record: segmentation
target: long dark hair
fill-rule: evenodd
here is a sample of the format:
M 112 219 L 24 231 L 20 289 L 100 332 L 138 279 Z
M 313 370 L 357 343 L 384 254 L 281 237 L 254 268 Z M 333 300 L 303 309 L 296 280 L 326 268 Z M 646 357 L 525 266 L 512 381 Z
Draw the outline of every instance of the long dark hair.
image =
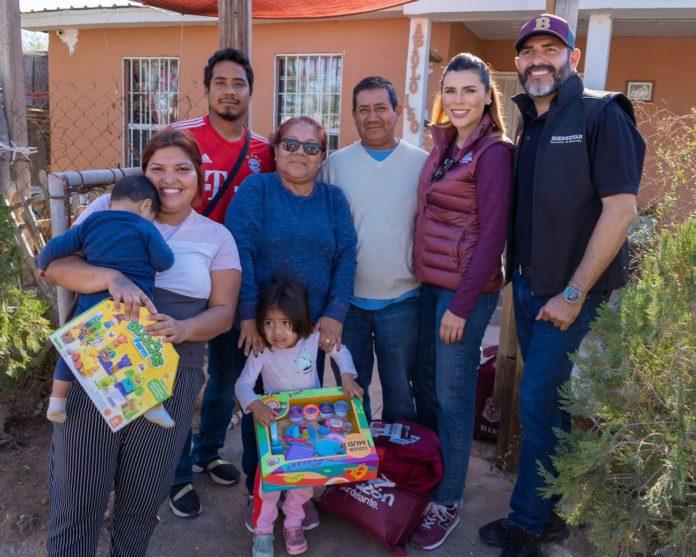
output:
M 492 103 L 484 108 L 484 113 L 490 114 L 498 131 L 503 135 L 507 134 L 502 112 L 502 97 L 497 85 L 491 75 L 491 68 L 480 58 L 470 53 L 459 53 L 450 60 L 441 77 L 440 82 L 440 92 L 434 102 L 432 110 L 432 122 L 437 125 L 449 125 L 449 119 L 444 112 L 441 97 L 443 84 L 445 76 L 451 72 L 470 70 L 476 72 L 479 76 L 484 86 L 486 92 L 491 92 Z

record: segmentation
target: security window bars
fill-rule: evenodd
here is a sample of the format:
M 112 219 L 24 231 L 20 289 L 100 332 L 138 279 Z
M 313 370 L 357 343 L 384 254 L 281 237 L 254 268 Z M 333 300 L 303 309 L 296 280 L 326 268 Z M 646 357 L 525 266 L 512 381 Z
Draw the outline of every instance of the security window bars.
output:
M 124 165 L 129 166 L 140 166 L 142 150 L 153 133 L 178 120 L 179 61 L 177 57 L 155 58 L 123 58 L 124 94 Z
M 340 128 L 340 117 L 343 56 L 339 55 L 276 55 L 276 72 L 277 78 L 275 115 L 276 127 L 289 118 L 299 115 L 311 116 L 324 126 L 328 135 L 328 151 L 332 152 L 338 148 Z

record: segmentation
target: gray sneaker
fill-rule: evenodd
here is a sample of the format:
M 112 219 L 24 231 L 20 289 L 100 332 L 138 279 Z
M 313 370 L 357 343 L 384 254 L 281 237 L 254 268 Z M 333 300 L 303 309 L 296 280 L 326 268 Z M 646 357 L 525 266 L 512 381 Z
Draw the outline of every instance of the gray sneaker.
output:
M 271 534 L 264 534 L 260 535 L 255 535 L 254 538 L 252 552 L 252 557 L 274 557 L 274 536 Z

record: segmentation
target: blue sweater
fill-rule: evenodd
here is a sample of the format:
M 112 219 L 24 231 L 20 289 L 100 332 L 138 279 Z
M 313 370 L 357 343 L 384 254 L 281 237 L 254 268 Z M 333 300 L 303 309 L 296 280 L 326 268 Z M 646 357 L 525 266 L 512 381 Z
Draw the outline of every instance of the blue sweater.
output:
M 134 213 L 117 210 L 98 211 L 64 234 L 50 240 L 40 254 L 38 260 L 38 266 L 43 270 L 54 260 L 79 252 L 83 253 L 85 261 L 96 266 L 118 270 L 135 283 L 152 300 L 154 290 L 155 274 L 169 269 L 174 264 L 174 256 L 161 234 L 151 222 Z M 108 290 L 96 293 L 78 295 L 77 313 L 81 313 L 109 296 Z
M 242 282 L 239 307 L 241 320 L 255 318 L 260 291 L 267 285 L 275 272 L 280 271 L 295 276 L 308 287 L 311 318 L 314 323 L 323 315 L 343 322 L 352 296 L 356 265 L 356 234 L 350 209 L 344 194 L 335 186 L 315 181 L 313 193 L 305 197 L 295 195 L 283 185 L 277 173 L 253 174 L 246 179 L 235 194 L 226 214 L 225 224 L 235 238 L 242 266 Z

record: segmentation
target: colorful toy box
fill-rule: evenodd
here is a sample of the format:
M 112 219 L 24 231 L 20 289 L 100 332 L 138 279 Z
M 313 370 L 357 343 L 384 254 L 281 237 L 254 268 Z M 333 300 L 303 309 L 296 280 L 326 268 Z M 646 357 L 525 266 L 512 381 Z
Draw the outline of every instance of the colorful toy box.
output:
M 268 426 L 256 422 L 256 428 L 263 488 L 268 491 L 287 490 L 300 487 L 310 487 L 366 481 L 377 477 L 378 458 L 362 404 L 359 399 L 348 400 L 340 387 L 278 393 L 262 400 L 277 411 L 277 419 Z
M 139 322 L 125 321 L 124 316 L 115 312 L 113 300 L 104 300 L 67 323 L 50 336 L 52 342 L 71 369 L 85 391 L 114 432 L 124 427 L 148 410 L 171 396 L 179 358 L 172 344 L 151 336 L 143 330 L 151 312 L 141 306 Z

